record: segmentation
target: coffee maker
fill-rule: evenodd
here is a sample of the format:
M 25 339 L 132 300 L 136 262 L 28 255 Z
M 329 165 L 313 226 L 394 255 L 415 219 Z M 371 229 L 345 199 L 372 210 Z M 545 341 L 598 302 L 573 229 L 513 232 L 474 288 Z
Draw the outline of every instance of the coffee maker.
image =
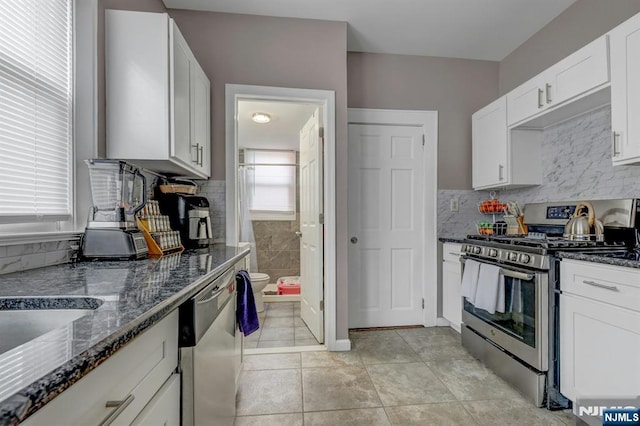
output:
M 155 193 L 155 198 L 158 200 L 162 214 L 169 216 L 172 229 L 179 230 L 183 244 L 188 248 L 196 248 L 205 247 L 212 243 L 212 231 L 209 206 L 209 201 L 204 197 L 195 195 L 179 193 L 164 193 L 156 186 Z
M 88 259 L 125 260 L 146 258 L 148 254 L 148 248 L 143 234 L 139 230 L 136 223 L 135 215 L 144 205 L 146 201 L 146 182 L 145 178 L 138 169 L 123 161 L 100 159 L 85 160 L 89 169 L 93 206 L 82 240 L 81 247 L 82 257 Z

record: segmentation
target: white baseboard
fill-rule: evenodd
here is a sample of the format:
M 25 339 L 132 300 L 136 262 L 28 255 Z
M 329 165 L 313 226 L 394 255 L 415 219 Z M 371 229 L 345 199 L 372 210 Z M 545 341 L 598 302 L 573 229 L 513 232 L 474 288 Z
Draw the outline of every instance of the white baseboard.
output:
M 349 339 L 337 339 L 334 344 L 329 346 L 328 349 L 330 351 L 350 351 L 351 349 L 351 343 Z
M 461 324 L 457 323 L 454 323 L 449 321 L 444 318 L 440 317 L 441 318 L 438 318 L 436 322 L 436 326 L 443 327 L 451 327 L 451 328 L 459 333 L 461 333 Z
M 451 323 L 449 321 L 442 317 L 438 317 L 436 321 L 436 326 L 441 327 L 446 327 L 451 325 Z

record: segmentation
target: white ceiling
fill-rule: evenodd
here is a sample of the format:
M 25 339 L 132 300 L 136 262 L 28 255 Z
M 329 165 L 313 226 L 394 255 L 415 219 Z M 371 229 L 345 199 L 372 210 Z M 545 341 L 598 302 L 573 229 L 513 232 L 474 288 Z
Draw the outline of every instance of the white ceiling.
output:
M 271 101 L 238 100 L 238 142 L 239 148 L 277 149 L 299 151 L 299 132 L 318 105 L 306 103 Z M 271 117 L 271 122 L 264 124 L 259 124 L 252 121 L 251 116 L 257 112 L 268 113 Z
M 343 21 L 348 22 L 348 33 L 347 48 L 351 51 L 449 57 L 500 61 L 572 4 L 576 0 L 324 0 L 320 1 L 304 0 L 163 0 L 167 8 L 215 11 L 219 12 Z

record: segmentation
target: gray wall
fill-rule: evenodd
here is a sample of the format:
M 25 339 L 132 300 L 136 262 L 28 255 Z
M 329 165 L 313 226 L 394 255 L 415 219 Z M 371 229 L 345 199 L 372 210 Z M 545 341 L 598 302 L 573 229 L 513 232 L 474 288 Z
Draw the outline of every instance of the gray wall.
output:
M 365 108 L 421 110 L 437 110 L 439 115 L 438 122 L 439 131 L 438 142 L 438 188 L 453 189 L 471 189 L 471 114 L 498 97 L 498 70 L 499 66 L 498 62 L 430 57 L 349 52 L 347 56 L 349 107 Z
M 600 36 L 635 14 L 640 12 L 640 0 L 579 0 L 557 17 L 501 61 L 500 66 L 500 93 L 504 94 Z

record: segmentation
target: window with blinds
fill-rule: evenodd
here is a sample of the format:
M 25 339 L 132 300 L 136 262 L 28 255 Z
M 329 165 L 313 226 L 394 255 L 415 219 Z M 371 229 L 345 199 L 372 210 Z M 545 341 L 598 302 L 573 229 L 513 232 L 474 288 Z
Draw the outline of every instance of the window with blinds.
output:
M 249 203 L 252 219 L 275 220 L 295 220 L 296 208 L 296 151 L 275 151 L 246 149 L 244 161 L 248 170 L 247 183 L 251 192 Z
M 69 219 L 72 213 L 72 51 L 72 0 L 0 0 L 0 222 L 18 222 L 51 221 Z

